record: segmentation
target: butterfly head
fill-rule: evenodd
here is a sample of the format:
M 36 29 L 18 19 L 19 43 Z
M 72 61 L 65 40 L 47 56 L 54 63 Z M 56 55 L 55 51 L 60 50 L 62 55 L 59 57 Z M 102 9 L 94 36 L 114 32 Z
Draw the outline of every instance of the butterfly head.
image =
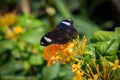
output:
M 73 25 L 73 20 L 71 19 L 66 19 L 64 20 L 63 20 L 57 25 L 62 26 L 68 26 L 69 27 Z

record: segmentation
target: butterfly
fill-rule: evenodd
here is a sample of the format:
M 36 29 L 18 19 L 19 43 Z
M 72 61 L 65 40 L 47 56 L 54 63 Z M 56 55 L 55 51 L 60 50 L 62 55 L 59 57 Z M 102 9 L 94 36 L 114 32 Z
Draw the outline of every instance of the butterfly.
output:
M 78 33 L 76 29 L 74 28 L 73 21 L 72 19 L 65 19 L 63 20 L 57 24 L 55 29 L 52 31 L 47 33 L 41 38 L 40 43 L 42 46 L 48 46 L 48 45 L 56 43 L 57 44 L 64 44 L 68 42 L 70 39 L 71 41 L 71 38 L 75 37 L 77 34 Z

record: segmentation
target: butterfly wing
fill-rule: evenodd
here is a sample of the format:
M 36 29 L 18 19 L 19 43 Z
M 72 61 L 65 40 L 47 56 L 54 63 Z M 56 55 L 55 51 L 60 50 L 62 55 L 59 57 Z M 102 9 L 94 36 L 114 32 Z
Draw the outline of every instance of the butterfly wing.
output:
M 67 42 L 77 34 L 77 30 L 75 29 L 73 25 L 73 21 L 70 19 L 66 19 L 64 20 L 63 20 L 59 23 L 58 24 L 56 27 L 56 29 L 55 29 L 51 32 L 49 32 L 42 37 L 40 43 L 42 46 L 47 46 L 54 43 L 63 44 L 67 43 Z
M 62 32 L 57 30 L 53 30 L 52 32 L 49 32 L 42 37 L 40 43 L 42 46 L 47 46 L 54 43 L 63 44 L 69 41 L 70 38 L 65 36 L 66 34 Z
M 46 46 L 51 44 L 54 43 L 54 38 L 52 38 L 56 35 L 52 32 L 49 32 L 47 33 L 41 38 L 40 43 L 42 46 Z
M 74 21 L 70 19 L 66 19 L 64 20 L 63 20 L 59 23 L 58 24 L 56 28 L 56 30 L 58 30 L 62 32 L 60 33 L 65 33 L 65 36 L 70 38 L 74 37 L 77 33 L 77 31 L 74 27 L 73 22 Z

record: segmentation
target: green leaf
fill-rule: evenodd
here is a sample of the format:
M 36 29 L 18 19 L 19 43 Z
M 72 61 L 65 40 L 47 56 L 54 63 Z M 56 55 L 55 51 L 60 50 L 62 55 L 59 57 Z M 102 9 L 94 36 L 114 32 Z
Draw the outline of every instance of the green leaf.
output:
M 120 27 L 118 27 L 114 29 L 116 30 L 114 31 L 98 31 L 94 33 L 91 39 L 92 42 L 107 41 L 114 39 L 118 40 L 120 44 Z
M 43 78 L 42 76 L 43 79 L 41 80 L 52 80 L 56 78 L 60 69 L 60 68 L 59 64 L 54 64 L 49 67 L 44 67 L 42 72 Z
M 116 37 L 118 40 L 120 44 L 120 27 L 116 27 L 115 30 Z
M 3 64 L 3 66 L 0 66 L 0 74 L 3 75 L 7 75 L 12 74 L 18 71 L 23 69 L 23 66 L 21 62 L 19 61 L 11 60 L 13 61 L 9 61 L 8 63 Z
M 33 65 L 39 65 L 43 64 L 43 60 L 42 55 L 38 54 L 40 55 L 35 54 L 37 55 L 31 55 L 30 59 L 29 60 L 30 64 Z
M 115 30 L 116 33 L 120 34 L 120 27 L 116 27 Z
M 32 77 L 19 76 L 0 76 L 0 80 L 32 80 Z
M 64 0 L 55 0 L 54 3 L 55 1 L 55 5 L 56 7 L 59 11 L 64 17 L 65 18 L 70 18 L 72 15 L 66 4 L 62 1 Z
M 92 67 L 93 62 L 92 64 L 92 59 L 93 59 L 97 58 L 95 56 L 95 46 L 94 48 L 95 44 L 90 44 L 86 46 L 86 49 L 84 55 L 83 55 L 85 59 L 85 62 L 89 63 Z M 92 54 L 92 55 L 91 56 L 91 54 Z
M 74 20 L 75 26 L 79 33 L 81 33 L 85 35 L 87 39 L 88 42 L 91 42 L 89 41 L 91 37 L 94 32 L 100 30 L 99 26 L 98 26 L 92 22 L 87 20 L 83 20 L 76 17 L 77 18 L 73 18 Z
M 4 51 L 8 50 L 10 50 L 14 49 L 15 45 L 15 42 L 7 40 L 3 40 L 5 41 L 0 41 L 0 53 L 1 55 Z
M 27 59 L 28 58 L 30 54 L 29 54 L 26 52 L 21 52 L 20 54 L 22 58 Z
M 115 36 L 115 32 L 111 31 L 98 31 L 94 33 L 91 39 L 92 42 L 105 41 L 107 41 L 115 38 L 116 34 Z
M 43 26 L 43 23 L 39 20 L 30 15 L 26 14 L 21 15 L 23 16 L 18 16 L 18 20 L 16 24 L 17 25 L 21 25 L 23 27 L 38 27 Z
M 45 33 L 44 29 L 40 28 L 36 29 L 28 31 L 22 35 L 21 40 L 22 40 L 31 44 L 39 44 L 40 40 L 40 39 L 43 35 Z
M 116 70 L 114 76 L 114 78 L 118 78 L 115 80 L 120 80 L 120 68 Z
M 13 49 L 12 51 L 12 55 L 16 58 L 20 58 L 21 57 L 21 53 L 20 53 L 19 49 Z
M 105 42 L 107 41 L 104 42 L 100 42 L 96 43 L 95 47 L 95 51 L 96 55 L 100 56 L 100 55 L 107 58 L 108 60 L 113 61 L 117 58 L 117 52 L 119 48 L 119 42 L 116 40 L 113 40 L 109 41 Z
M 94 49 L 95 44 L 90 44 L 86 46 L 86 48 L 85 52 L 90 53 L 92 53 L 94 56 L 95 52 L 95 47 Z
M 72 80 L 72 79 L 74 75 L 75 74 L 71 71 L 71 67 L 68 65 L 61 64 L 60 70 L 58 76 L 59 78 L 60 76 L 60 80 Z

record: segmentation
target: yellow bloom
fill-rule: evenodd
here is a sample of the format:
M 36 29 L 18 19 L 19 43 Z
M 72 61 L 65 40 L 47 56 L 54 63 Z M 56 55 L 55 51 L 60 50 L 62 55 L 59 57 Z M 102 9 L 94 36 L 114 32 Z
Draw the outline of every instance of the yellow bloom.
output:
M 5 33 L 5 37 L 6 39 L 10 39 L 17 40 L 17 39 L 19 36 L 18 35 L 23 32 L 23 30 L 21 26 L 15 26 L 12 30 L 10 27 L 6 27 L 6 25 L 3 31 Z
M 23 32 L 23 28 L 20 26 L 16 26 L 13 28 L 13 32 L 16 34 L 19 34 Z
M 74 43 L 69 43 L 68 45 L 64 50 L 64 51 L 73 52 L 73 49 L 72 48 L 74 47 Z
M 72 72 L 76 72 L 76 71 L 81 69 L 80 62 L 77 64 L 73 64 L 72 67 Z
M 76 53 L 77 51 L 76 55 L 78 55 L 82 56 L 85 50 L 86 46 L 86 37 L 84 36 L 81 42 L 79 39 L 79 35 L 77 38 L 77 39 L 74 40 L 74 42 L 76 46 Z
M 88 78 L 88 80 L 98 80 L 99 75 L 97 74 L 96 74 L 92 77 L 94 78 Z
M 109 63 L 112 68 L 112 70 L 117 70 L 115 69 L 120 68 L 119 61 L 117 58 L 114 63 L 110 62 Z
M 0 15 L 0 25 L 3 26 L 10 26 L 14 24 L 17 20 L 17 18 L 15 12 L 10 12 L 12 13 L 8 13 L 4 15 L 5 16 Z
M 14 37 L 14 33 L 13 32 L 9 27 L 5 27 L 3 31 L 4 31 L 5 35 L 5 38 L 8 39 L 13 38 Z
M 72 67 L 72 72 L 76 73 L 75 74 L 75 77 L 74 75 L 73 80 L 85 80 L 84 76 L 83 78 L 84 74 L 84 71 L 82 71 L 80 62 L 77 63 L 79 64 L 73 64 Z
M 73 80 L 87 80 L 83 77 L 84 73 L 83 71 L 76 71 L 76 73 L 74 74 L 76 74 L 73 78 Z

